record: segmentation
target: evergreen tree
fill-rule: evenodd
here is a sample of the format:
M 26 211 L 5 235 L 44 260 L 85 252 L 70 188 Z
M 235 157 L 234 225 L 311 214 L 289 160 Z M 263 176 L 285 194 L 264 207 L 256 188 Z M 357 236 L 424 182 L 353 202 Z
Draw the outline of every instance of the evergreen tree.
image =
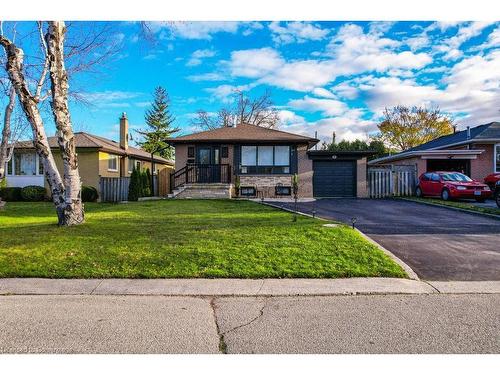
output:
M 144 170 L 140 172 L 141 186 L 141 197 L 145 197 L 150 196 L 150 179 L 148 179 L 148 173 Z
M 148 128 L 135 131 L 145 139 L 141 142 L 136 142 L 139 146 L 148 152 L 153 152 L 159 149 L 164 149 L 156 154 L 169 160 L 173 159 L 173 155 L 174 151 L 173 147 L 169 146 L 164 140 L 171 137 L 175 133 L 179 131 L 180 129 L 172 125 L 175 120 L 174 116 L 169 111 L 170 100 L 167 92 L 164 88 L 159 86 L 155 89 L 154 96 L 154 101 L 151 108 L 146 111 L 145 120 Z
M 140 176 L 139 178 L 140 171 L 138 171 L 134 166 L 134 168 L 130 177 L 130 180 L 128 194 L 128 201 L 137 201 L 140 196 L 141 185 Z

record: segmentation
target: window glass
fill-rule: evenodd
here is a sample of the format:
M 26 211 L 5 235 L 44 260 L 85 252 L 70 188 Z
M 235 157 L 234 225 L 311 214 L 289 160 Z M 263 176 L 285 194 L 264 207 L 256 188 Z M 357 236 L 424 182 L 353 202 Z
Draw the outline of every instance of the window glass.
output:
M 245 166 L 255 166 L 256 164 L 256 157 L 257 147 L 255 146 L 242 146 L 241 149 L 242 156 L 241 159 L 241 164 Z
M 44 169 L 43 165 L 42 158 L 38 157 L 38 173 L 39 175 L 43 175 L 44 173 Z
M 273 164 L 273 146 L 259 146 L 258 149 L 258 165 L 263 166 L 272 166 Z
M 188 149 L 188 158 L 193 158 L 195 155 L 195 148 L 193 146 L 189 146 Z
M 109 155 L 108 158 L 108 170 L 115 171 L 117 171 L 118 167 L 118 163 L 117 161 L 118 159 L 116 155 Z
M 13 171 L 12 173 L 12 163 L 13 158 L 11 158 L 11 159 L 7 164 L 7 173 L 8 175 L 12 175 Z
M 129 158 L 128 161 L 128 172 L 131 173 L 132 173 L 132 172 L 134 168 L 134 166 L 135 160 L 131 158 Z
M 431 176 L 432 181 L 436 181 L 439 182 L 440 180 L 440 176 L 437 174 L 433 173 Z
M 441 175 L 441 176 L 444 181 L 466 182 L 469 182 L 473 180 L 469 178 L 469 177 L 461 173 L 445 173 Z
M 275 146 L 274 165 L 279 166 L 288 166 L 290 161 L 290 153 L 289 146 Z
M 14 155 L 15 175 L 36 175 L 36 153 L 18 153 Z

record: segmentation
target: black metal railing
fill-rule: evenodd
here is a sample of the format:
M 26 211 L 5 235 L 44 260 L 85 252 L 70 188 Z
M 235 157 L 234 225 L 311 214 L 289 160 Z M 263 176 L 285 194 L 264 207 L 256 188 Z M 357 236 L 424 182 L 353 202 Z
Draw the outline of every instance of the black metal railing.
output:
M 185 184 L 192 183 L 231 183 L 231 166 L 228 164 L 189 164 L 177 171 L 171 175 L 171 185 L 173 189 L 175 189 Z

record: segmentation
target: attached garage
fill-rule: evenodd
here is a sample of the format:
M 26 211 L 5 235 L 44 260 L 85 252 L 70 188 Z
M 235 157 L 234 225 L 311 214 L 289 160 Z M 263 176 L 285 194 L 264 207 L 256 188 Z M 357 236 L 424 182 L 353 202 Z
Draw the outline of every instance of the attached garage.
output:
M 366 197 L 367 192 L 366 179 L 366 169 L 367 157 L 373 152 L 359 152 L 355 151 L 351 152 L 309 151 L 309 158 L 312 159 L 313 177 L 313 196 L 317 198 L 346 197 L 346 198 L 359 197 Z
M 356 161 L 343 161 L 331 160 L 329 161 L 317 160 L 313 162 L 313 197 L 356 197 Z

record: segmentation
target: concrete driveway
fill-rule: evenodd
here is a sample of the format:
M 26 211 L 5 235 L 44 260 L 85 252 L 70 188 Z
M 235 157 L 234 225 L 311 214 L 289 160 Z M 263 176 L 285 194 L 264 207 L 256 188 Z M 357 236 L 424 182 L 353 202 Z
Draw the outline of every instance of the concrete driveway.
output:
M 475 215 L 439 207 L 434 207 L 412 202 L 396 200 L 340 199 L 322 199 L 314 202 L 298 203 L 299 210 L 310 214 L 315 210 L 317 216 L 340 221 L 351 224 L 351 218 L 357 218 L 356 225 L 363 232 L 407 263 L 422 279 L 433 280 L 500 280 L 500 220 Z M 272 204 L 293 209 L 294 203 L 273 203 Z

